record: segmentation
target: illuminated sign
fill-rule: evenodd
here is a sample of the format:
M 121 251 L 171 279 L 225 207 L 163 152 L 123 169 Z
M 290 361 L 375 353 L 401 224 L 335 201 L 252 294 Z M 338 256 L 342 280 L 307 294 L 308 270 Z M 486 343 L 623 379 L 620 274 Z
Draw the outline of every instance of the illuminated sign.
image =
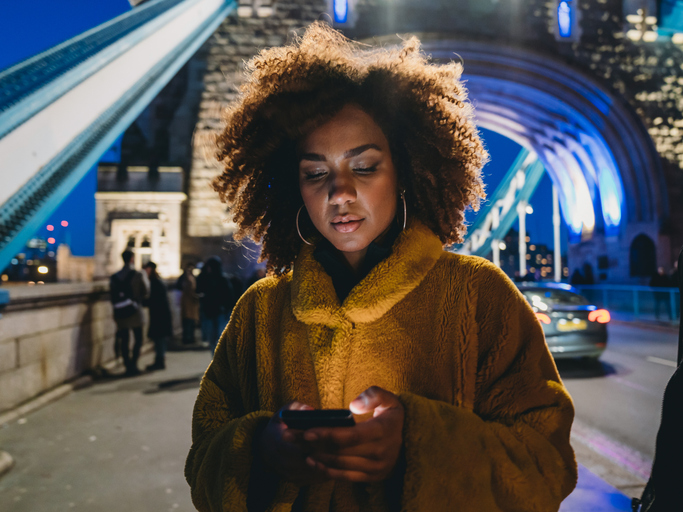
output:
M 572 36 L 572 20 L 573 10 L 569 3 L 563 0 L 559 3 L 558 8 L 558 16 L 557 16 L 559 32 L 560 37 L 564 38 L 568 38 Z
M 335 23 L 346 23 L 348 18 L 348 0 L 333 0 L 334 20 Z

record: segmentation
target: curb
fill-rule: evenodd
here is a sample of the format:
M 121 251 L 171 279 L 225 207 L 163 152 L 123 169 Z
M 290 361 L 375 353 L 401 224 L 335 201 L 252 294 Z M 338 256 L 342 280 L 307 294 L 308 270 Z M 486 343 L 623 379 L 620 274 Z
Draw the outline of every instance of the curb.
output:
M 617 324 L 623 326 L 627 326 L 658 331 L 665 332 L 670 332 L 677 333 L 679 330 L 679 324 L 670 324 L 644 321 L 642 320 L 630 320 L 612 317 L 611 323 Z
M 641 496 L 649 477 L 652 461 L 642 454 L 621 444 L 595 429 L 575 420 L 571 435 L 571 444 L 575 452 L 577 462 L 582 465 L 592 473 L 630 498 Z
M 9 453 L 0 450 L 0 478 L 6 473 L 10 471 L 14 465 L 14 460 Z

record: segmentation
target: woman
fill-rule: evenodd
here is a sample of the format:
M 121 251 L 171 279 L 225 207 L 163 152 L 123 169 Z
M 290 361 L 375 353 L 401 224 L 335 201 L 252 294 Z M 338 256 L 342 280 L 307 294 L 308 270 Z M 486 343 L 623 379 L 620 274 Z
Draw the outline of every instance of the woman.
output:
M 146 371 L 165 370 L 165 355 L 168 342 L 173 333 L 172 319 L 168 296 L 166 287 L 156 270 L 157 266 L 155 263 L 150 261 L 144 265 L 144 269 L 147 273 L 150 283 L 150 294 L 145 304 L 149 309 L 149 319 L 148 338 L 152 339 L 154 343 L 155 355 L 154 363 L 146 366 Z
M 271 276 L 256 283 L 240 298 L 201 385 L 193 416 L 193 442 L 185 470 L 198 511 L 235 510 L 376 511 L 397 510 L 447 511 L 555 510 L 576 484 L 576 463 L 568 440 L 574 407 L 559 378 L 534 313 L 508 277 L 486 260 L 447 253 L 442 246 L 462 241 L 465 208 L 485 197 L 480 175 L 487 156 L 473 124 L 457 64 L 433 65 L 419 52 L 419 41 L 412 39 L 396 50 L 361 50 L 323 24 L 313 24 L 299 41 L 288 47 L 265 50 L 249 63 L 250 79 L 227 115 L 227 126 L 218 141 L 224 170 L 214 186 L 229 204 L 241 234 L 260 239 Z M 357 426 L 293 431 L 278 420 L 278 409 L 348 408 L 356 415 Z

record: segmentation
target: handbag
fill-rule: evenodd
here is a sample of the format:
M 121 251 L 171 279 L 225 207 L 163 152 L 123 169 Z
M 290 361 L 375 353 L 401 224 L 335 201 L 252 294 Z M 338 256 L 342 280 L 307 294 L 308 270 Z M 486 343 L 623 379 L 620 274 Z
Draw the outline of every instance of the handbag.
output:
M 137 303 L 132 298 L 132 281 L 136 273 L 135 271 L 130 271 L 126 276 L 123 281 L 119 280 L 114 274 L 110 281 L 110 286 L 111 300 L 113 307 L 113 315 L 115 320 L 121 320 L 129 318 L 137 313 L 139 308 Z

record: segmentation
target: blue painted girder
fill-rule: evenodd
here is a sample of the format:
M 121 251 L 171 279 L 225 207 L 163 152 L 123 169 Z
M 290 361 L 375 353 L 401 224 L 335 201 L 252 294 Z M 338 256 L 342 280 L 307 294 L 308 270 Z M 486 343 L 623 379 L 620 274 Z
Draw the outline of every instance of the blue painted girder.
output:
M 222 0 L 212 14 L 191 34 L 168 51 L 142 78 L 46 164 L 31 176 L 27 176 L 25 184 L 0 206 L 0 271 L 5 268 L 33 235 L 116 139 L 137 117 L 161 90 L 237 6 L 236 0 Z M 197 4 L 199 0 L 154 0 L 101 26 L 11 68 L 0 74 L 0 84 L 12 84 L 14 92 L 0 96 L 0 138 L 5 135 L 60 98 L 64 94 L 141 41 L 150 36 L 159 26 L 159 19 L 170 10 L 180 6 Z M 9 173 L 12 169 L 1 169 Z
M 526 149 L 522 149 L 490 199 L 486 201 L 485 205 L 480 211 L 474 223 L 469 228 L 463 244 L 455 248 L 456 252 L 464 252 L 477 256 L 486 257 L 491 251 L 491 244 L 493 240 L 502 240 L 518 217 L 517 206 L 520 202 L 528 203 L 539 184 L 545 172 L 543 164 L 537 159 L 529 163 L 530 152 Z M 500 216 L 498 227 L 490 230 L 485 240 L 476 248 L 470 249 L 471 237 L 480 235 L 480 231 L 484 228 L 489 216 L 494 208 L 499 208 L 498 203 L 503 200 L 514 183 L 516 177 L 521 170 L 524 174 L 524 185 L 515 192 L 514 200 L 509 209 Z

